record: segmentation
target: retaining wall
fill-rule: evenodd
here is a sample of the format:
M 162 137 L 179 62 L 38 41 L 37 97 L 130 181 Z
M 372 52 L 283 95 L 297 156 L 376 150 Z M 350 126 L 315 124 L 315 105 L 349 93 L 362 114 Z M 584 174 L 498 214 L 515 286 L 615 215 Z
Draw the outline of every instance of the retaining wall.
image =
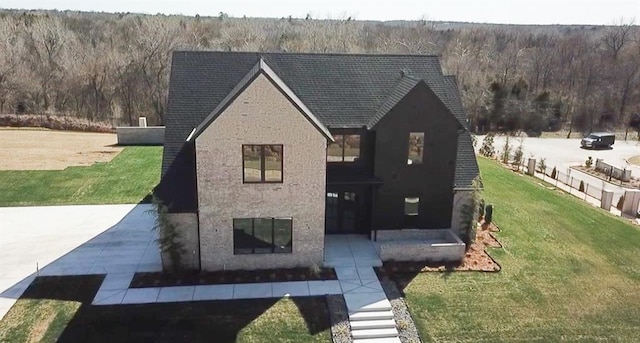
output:
M 596 163 L 595 168 L 596 170 L 606 174 L 612 173 L 612 177 L 619 180 L 626 182 L 630 181 L 631 177 L 631 170 L 623 169 L 614 166 L 606 163 L 601 159 L 596 159 Z
M 431 261 L 438 262 L 442 261 L 446 262 L 461 261 L 465 254 L 465 243 L 450 229 L 427 230 L 408 229 L 404 230 L 378 230 L 372 233 L 375 239 L 374 244 L 381 261 Z
M 150 126 L 148 127 L 117 127 L 116 130 L 118 145 L 164 145 L 165 126 Z

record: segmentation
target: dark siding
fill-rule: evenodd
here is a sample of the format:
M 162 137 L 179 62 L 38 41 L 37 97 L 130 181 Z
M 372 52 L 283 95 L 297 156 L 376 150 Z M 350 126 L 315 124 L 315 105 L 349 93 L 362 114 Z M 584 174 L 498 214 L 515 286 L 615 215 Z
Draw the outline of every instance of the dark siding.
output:
M 190 212 L 197 212 L 197 195 L 195 155 L 195 142 L 187 142 L 182 147 L 174 160 L 167 168 L 163 177 L 153 193 L 165 204 L 167 204 L 169 212 L 175 213 Z
M 374 142 L 375 138 L 372 132 L 368 131 L 364 128 L 360 129 L 333 129 L 329 128 L 331 134 L 356 134 L 360 135 L 360 158 L 355 162 L 347 162 L 343 163 L 339 162 L 327 162 L 327 182 L 329 183 L 347 178 L 362 179 L 370 179 L 373 174 L 373 158 Z
M 451 113 L 424 83 L 420 83 L 373 128 L 376 132 L 374 174 L 383 180 L 384 184 L 379 188 L 375 198 L 373 229 L 384 229 L 419 228 L 425 229 L 446 228 L 450 227 L 453 194 L 452 190 L 455 170 L 457 139 L 459 123 Z M 419 165 L 407 165 L 408 151 L 408 138 L 410 132 L 425 132 L 423 163 Z M 404 214 L 404 197 L 420 196 L 419 215 L 411 221 Z

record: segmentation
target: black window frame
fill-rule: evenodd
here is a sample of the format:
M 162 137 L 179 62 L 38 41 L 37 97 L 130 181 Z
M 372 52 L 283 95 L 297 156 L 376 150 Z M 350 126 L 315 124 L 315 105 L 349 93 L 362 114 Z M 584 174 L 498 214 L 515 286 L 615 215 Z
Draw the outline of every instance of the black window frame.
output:
M 261 217 L 259 218 L 233 218 L 232 224 L 233 236 L 233 254 L 237 255 L 273 254 L 289 254 L 293 252 L 293 217 Z M 249 247 L 238 247 L 236 244 L 236 230 L 242 230 L 240 229 L 236 229 L 236 221 L 243 220 L 251 220 L 251 237 L 255 237 L 255 224 L 256 220 L 264 220 L 266 219 L 271 221 L 271 251 L 264 251 L 264 247 L 255 246 Z M 289 232 L 290 240 L 289 245 L 282 249 L 275 244 L 275 226 L 276 220 L 288 220 L 289 224 Z M 251 252 L 242 252 L 249 250 Z
M 242 152 L 242 172 L 243 184 L 261 184 L 265 183 L 270 184 L 276 184 L 284 182 L 284 172 L 283 168 L 284 160 L 284 148 L 283 144 L 243 144 L 241 152 Z M 245 176 L 245 156 L 244 152 L 246 147 L 253 147 L 251 148 L 259 147 L 260 149 L 261 162 L 260 163 L 260 181 L 248 181 Z M 274 181 L 266 180 L 266 168 L 265 147 L 273 147 L 275 146 L 280 147 L 281 158 L 280 165 L 280 180 Z
M 403 199 L 403 212 L 405 217 L 410 218 L 415 218 L 419 216 L 420 214 L 420 198 L 422 198 L 418 195 L 413 195 L 415 196 L 405 196 Z M 408 199 L 417 199 L 416 213 L 415 214 L 411 214 L 407 213 L 407 207 Z
M 331 135 L 335 138 L 338 137 L 342 137 L 342 146 L 341 159 L 338 161 L 330 161 L 328 153 L 327 151 L 327 163 L 343 163 L 350 164 L 357 163 L 361 159 L 362 153 L 362 134 L 358 133 L 335 133 Z M 345 160 L 346 138 L 348 136 L 358 136 L 359 145 L 358 148 L 358 155 L 353 161 L 349 161 Z M 330 147 L 328 145 L 327 149 Z

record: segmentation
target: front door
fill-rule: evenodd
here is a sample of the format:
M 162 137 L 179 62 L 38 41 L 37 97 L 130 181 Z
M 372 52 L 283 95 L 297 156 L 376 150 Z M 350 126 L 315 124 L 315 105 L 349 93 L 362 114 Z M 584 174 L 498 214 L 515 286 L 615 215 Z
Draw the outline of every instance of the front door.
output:
M 326 224 L 326 234 L 349 234 L 358 232 L 358 196 L 356 192 L 328 192 L 326 198 L 326 214 L 325 218 Z

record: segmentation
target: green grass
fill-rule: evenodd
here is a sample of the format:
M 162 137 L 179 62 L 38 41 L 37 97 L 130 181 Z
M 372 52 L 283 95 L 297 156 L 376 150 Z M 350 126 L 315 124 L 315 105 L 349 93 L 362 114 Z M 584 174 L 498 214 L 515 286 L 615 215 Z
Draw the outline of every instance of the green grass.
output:
M 405 290 L 408 305 L 423 340 L 442 342 L 456 341 L 481 342 L 538 341 L 542 342 L 565 341 L 605 341 L 636 342 L 640 336 L 640 229 L 599 209 L 592 207 L 569 195 L 542 187 L 537 180 L 515 174 L 486 159 L 479 159 L 485 189 L 484 198 L 495 206 L 494 219 L 501 229 L 497 236 L 503 245 L 503 249 L 491 249 L 490 254 L 503 266 L 500 273 L 424 273 L 417 275 Z
M 127 147 L 111 161 L 106 163 L 99 163 L 86 167 L 71 167 L 58 171 L 0 171 L 0 206 L 50 205 L 65 204 L 95 204 L 136 203 L 148 194 L 159 181 L 162 156 L 162 147 Z
M 27 342 L 71 342 L 75 343 L 90 342 L 244 342 L 248 343 L 271 342 L 331 342 L 330 325 L 325 297 L 309 297 L 285 299 L 265 299 L 209 301 L 136 305 L 91 306 L 91 302 L 102 281 L 103 275 L 65 277 L 38 277 L 0 323 L 0 342 L 22 343 Z

